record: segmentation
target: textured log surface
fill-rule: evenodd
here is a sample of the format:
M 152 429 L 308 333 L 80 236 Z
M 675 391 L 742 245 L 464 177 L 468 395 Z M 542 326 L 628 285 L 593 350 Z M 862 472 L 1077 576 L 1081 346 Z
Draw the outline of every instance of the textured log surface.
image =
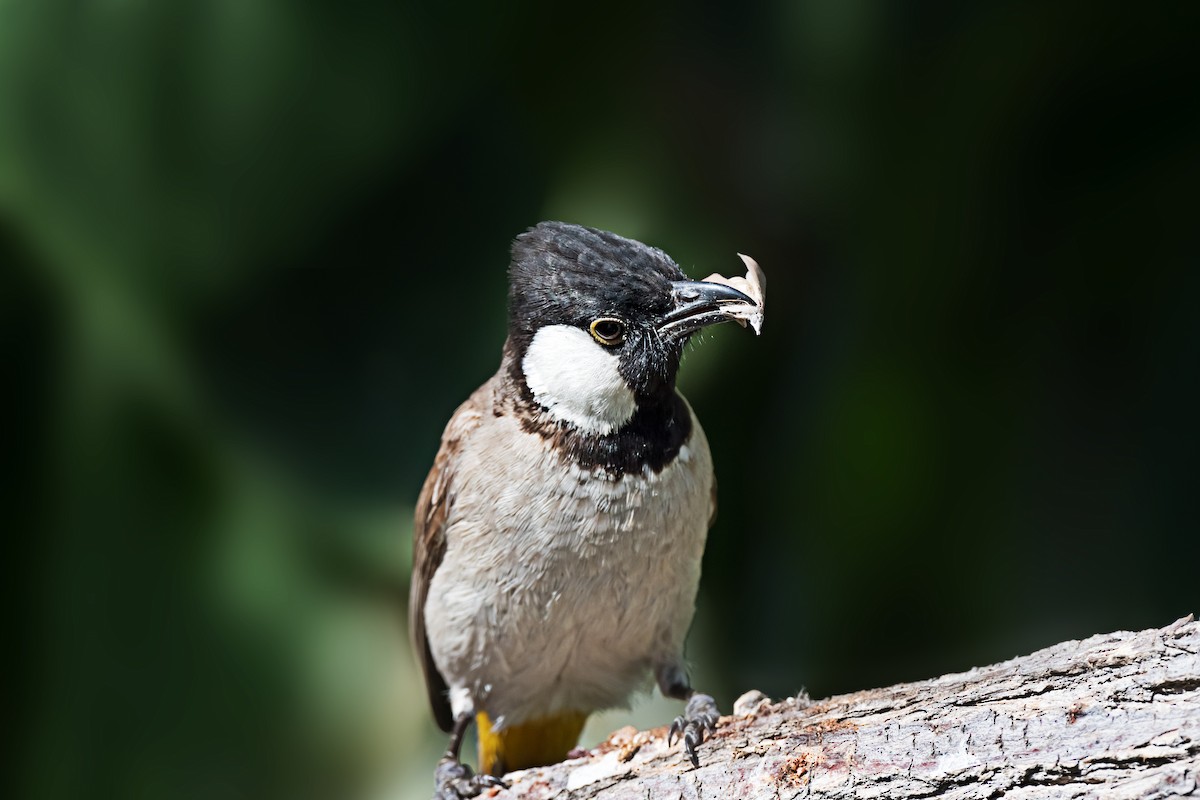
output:
M 584 758 L 510 775 L 511 789 L 487 792 L 498 800 L 556 798 L 617 800 L 655 798 L 990 798 L 1056 800 L 1060 798 L 1165 798 L 1200 794 L 1200 624 L 1188 617 L 1163 629 L 1108 634 L 1065 643 L 1011 661 L 930 680 L 813 701 L 792 698 L 776 703 L 743 698 L 733 716 L 723 718 L 717 733 L 702 747 L 700 768 L 693 768 L 675 747 L 665 746 L 665 728 L 644 732 L 624 728 Z

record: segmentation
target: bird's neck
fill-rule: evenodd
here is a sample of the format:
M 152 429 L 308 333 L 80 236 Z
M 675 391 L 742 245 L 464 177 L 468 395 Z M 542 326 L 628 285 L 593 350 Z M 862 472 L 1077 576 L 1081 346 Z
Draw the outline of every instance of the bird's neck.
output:
M 526 432 L 540 436 L 566 461 L 587 470 L 600 469 L 614 477 L 647 470 L 658 472 L 675 458 L 690 436 L 692 425 L 690 409 L 675 389 L 673 381 L 660 381 L 646 391 L 631 395 L 633 402 L 620 423 L 603 430 L 594 425 L 577 424 L 573 414 L 552 407 L 531 388 L 521 359 L 507 347 L 505 357 L 498 377 L 498 398 L 507 412 L 513 414 Z

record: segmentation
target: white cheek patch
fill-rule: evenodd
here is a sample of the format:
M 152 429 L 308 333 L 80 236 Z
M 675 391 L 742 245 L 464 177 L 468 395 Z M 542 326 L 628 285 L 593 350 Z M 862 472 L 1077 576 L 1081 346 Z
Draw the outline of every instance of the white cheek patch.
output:
M 605 434 L 613 432 L 630 420 L 636 410 L 635 396 L 619 373 L 617 355 L 598 343 L 584 330 L 568 325 L 553 325 L 539 329 L 528 347 L 522 365 L 526 382 L 536 401 L 548 410 L 551 416 L 588 433 Z

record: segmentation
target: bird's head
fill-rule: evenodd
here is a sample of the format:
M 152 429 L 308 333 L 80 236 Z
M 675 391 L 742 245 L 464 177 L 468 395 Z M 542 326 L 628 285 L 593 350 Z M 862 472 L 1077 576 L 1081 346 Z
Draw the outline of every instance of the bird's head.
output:
M 673 402 L 676 375 L 687 339 L 701 328 L 729 320 L 722 306 L 755 302 L 740 291 L 719 283 L 688 280 L 677 264 L 661 250 L 600 230 L 559 222 L 543 222 L 516 238 L 510 271 L 509 344 L 513 370 L 523 381 L 533 399 L 553 417 L 589 434 L 605 435 L 621 429 L 642 406 Z

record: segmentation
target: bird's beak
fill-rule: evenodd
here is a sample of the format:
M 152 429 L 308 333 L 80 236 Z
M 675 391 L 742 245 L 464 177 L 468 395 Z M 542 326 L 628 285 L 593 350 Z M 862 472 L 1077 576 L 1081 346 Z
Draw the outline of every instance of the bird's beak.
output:
M 744 293 L 727 285 L 706 281 L 675 281 L 672 285 L 673 307 L 663 318 L 659 328 L 660 333 L 670 336 L 683 336 L 708 326 L 736 319 L 725 311 L 734 304 L 755 306 L 755 301 Z

